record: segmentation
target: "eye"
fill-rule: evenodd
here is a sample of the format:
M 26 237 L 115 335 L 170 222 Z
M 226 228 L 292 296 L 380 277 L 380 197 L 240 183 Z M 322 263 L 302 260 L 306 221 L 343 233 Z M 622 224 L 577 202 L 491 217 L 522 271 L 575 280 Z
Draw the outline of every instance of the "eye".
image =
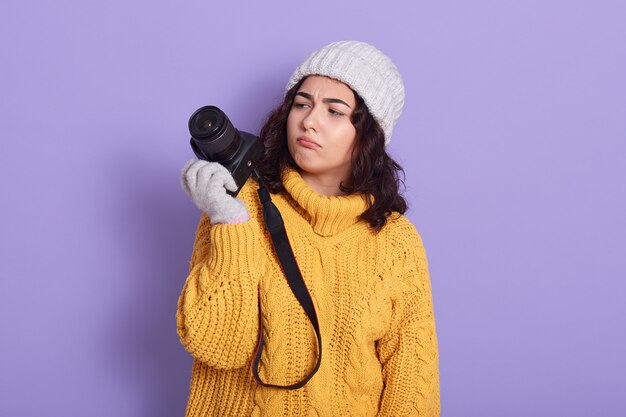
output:
M 309 107 L 310 106 L 306 103 L 300 102 L 294 102 L 293 106 L 294 108 L 301 109 Z
M 340 117 L 345 115 L 345 114 L 341 112 L 331 108 L 329 108 L 329 112 L 332 116 L 336 117 Z

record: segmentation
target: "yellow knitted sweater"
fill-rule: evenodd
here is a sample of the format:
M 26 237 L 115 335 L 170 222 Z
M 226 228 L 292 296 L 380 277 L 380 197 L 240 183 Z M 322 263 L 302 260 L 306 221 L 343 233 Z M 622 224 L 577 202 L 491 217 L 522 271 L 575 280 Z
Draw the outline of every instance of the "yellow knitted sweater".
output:
M 247 204 L 252 219 L 244 223 L 211 225 L 206 215 L 202 215 L 197 231 L 188 275 L 178 302 L 177 327 L 181 342 L 194 358 L 186 416 L 205 416 L 304 417 L 349 416 L 369 417 L 439 416 L 439 379 L 437 343 L 427 259 L 419 234 L 404 216 L 394 215 L 377 235 L 358 217 L 367 207 L 362 196 L 324 196 L 312 191 L 296 171 L 288 170 L 283 175 L 284 192 L 272 196 L 283 217 L 290 242 L 318 314 L 323 344 L 322 362 L 318 372 L 304 387 L 294 391 L 261 387 L 252 378 L 250 366 L 258 340 L 258 296 L 262 298 L 265 344 L 259 372 L 264 382 L 283 385 L 295 383 L 309 373 L 316 360 L 316 337 L 306 315 L 292 293 L 272 248 L 271 240 L 264 227 L 254 180 L 249 180 L 238 196 Z

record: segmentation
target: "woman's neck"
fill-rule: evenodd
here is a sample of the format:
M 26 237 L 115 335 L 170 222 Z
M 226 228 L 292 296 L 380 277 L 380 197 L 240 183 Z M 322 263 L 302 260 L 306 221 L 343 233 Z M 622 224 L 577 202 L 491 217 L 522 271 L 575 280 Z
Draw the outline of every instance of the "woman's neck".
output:
M 319 194 L 327 196 L 341 196 L 347 194 L 340 189 L 341 180 L 336 175 L 312 174 L 302 171 L 301 173 L 301 177 L 310 188 Z

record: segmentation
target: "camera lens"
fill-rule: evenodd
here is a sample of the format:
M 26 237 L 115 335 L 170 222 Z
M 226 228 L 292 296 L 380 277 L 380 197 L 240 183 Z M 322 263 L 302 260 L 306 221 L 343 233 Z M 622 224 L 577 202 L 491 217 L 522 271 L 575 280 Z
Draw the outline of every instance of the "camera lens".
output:
M 240 147 L 240 139 L 238 133 L 224 112 L 214 106 L 206 106 L 197 110 L 191 117 L 189 121 L 189 128 L 192 138 L 192 145 L 210 160 L 220 162 L 233 158 L 237 153 Z
M 224 124 L 225 115 L 215 108 L 208 107 L 199 110 L 191 120 L 192 120 L 190 128 L 193 137 L 203 138 L 212 136 L 222 128 Z

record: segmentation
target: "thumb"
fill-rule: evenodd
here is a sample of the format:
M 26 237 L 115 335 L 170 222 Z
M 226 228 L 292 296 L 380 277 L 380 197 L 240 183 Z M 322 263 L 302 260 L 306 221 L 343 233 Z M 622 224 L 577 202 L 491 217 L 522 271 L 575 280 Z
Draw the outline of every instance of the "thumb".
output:
M 216 179 L 220 178 L 219 179 L 224 188 L 234 193 L 238 188 L 236 182 L 230 172 L 224 167 L 220 165 L 220 169 L 214 174 Z
M 229 174 L 226 179 L 224 183 L 224 187 L 228 190 L 232 192 L 238 191 L 237 190 L 238 186 L 237 186 L 236 182 L 231 174 Z

